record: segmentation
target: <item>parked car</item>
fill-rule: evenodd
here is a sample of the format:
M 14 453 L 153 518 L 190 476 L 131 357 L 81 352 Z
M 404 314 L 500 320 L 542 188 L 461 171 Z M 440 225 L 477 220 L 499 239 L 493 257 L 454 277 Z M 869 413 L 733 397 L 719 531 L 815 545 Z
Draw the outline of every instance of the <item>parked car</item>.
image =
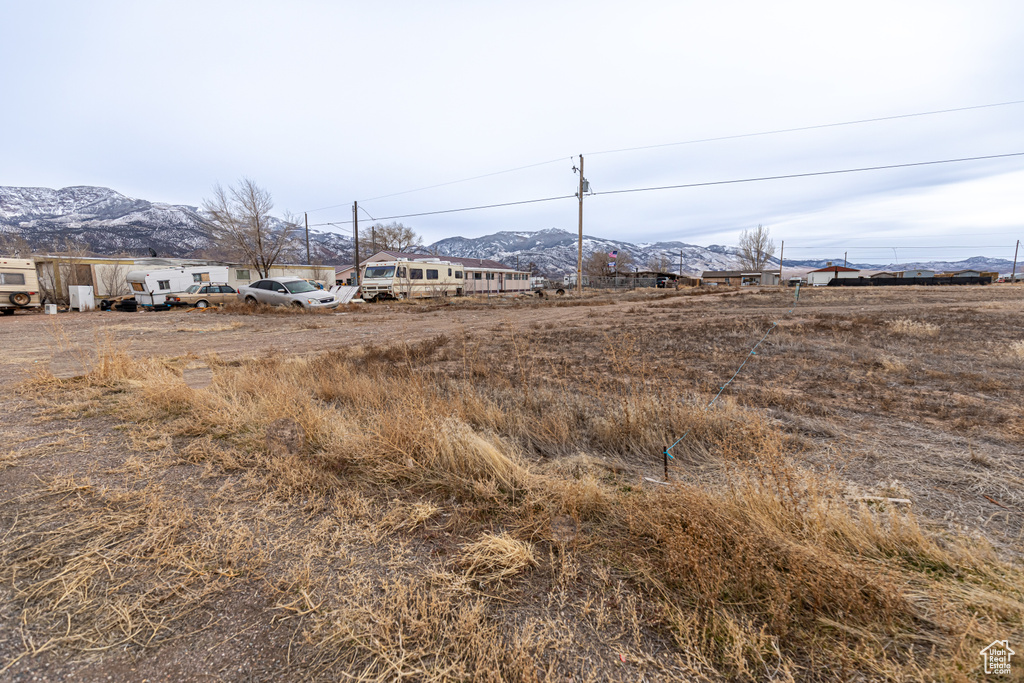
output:
M 197 284 L 189 287 L 181 293 L 167 295 L 166 299 L 167 303 L 173 306 L 193 306 L 197 308 L 205 308 L 210 306 L 224 304 L 237 298 L 237 291 L 230 286 L 223 284 Z
M 239 288 L 237 295 L 238 299 L 248 304 L 264 303 L 270 305 L 282 305 L 306 308 L 334 308 L 338 307 L 338 302 L 334 296 L 328 292 L 317 288 L 304 279 L 295 277 L 274 277 L 257 281 Z

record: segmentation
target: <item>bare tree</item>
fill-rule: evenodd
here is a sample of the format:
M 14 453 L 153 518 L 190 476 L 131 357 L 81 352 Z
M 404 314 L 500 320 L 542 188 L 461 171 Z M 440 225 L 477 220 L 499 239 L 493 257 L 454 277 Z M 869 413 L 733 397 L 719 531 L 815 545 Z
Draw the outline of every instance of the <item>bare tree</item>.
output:
M 413 229 L 397 222 L 386 224 L 377 223 L 371 228 L 372 239 L 368 241 L 364 239 L 360 240 L 360 246 L 366 245 L 377 251 L 409 252 L 422 247 L 422 240 Z
M 34 251 L 31 245 L 25 237 L 21 233 L 7 232 L 0 232 L 0 255 L 25 258 L 29 258 Z
M 673 264 L 664 254 L 658 254 L 649 258 L 646 264 L 646 269 L 653 272 L 670 272 Z
M 203 208 L 209 213 L 215 239 L 242 261 L 256 269 L 261 277 L 268 277 L 270 269 L 294 240 L 299 226 L 297 221 L 287 215 L 276 227 L 270 213 L 274 205 L 270 193 L 248 178 L 242 178 L 237 185 L 225 189 L 218 184 L 213 187 L 213 197 L 203 201 Z
M 101 296 L 112 297 L 116 297 L 128 294 L 129 290 L 128 284 L 126 278 L 129 268 L 127 264 L 119 263 L 100 266 L 96 267 L 98 278 L 105 292 Z M 100 295 L 98 291 L 96 295 Z
M 609 254 L 599 251 L 595 251 L 590 254 L 584 259 L 583 268 L 584 274 L 591 277 L 604 277 L 609 275 L 610 271 L 609 260 Z
M 767 265 L 775 252 L 775 246 L 768 229 L 759 224 L 756 229 L 749 230 L 745 229 L 741 235 L 739 242 L 739 246 L 741 267 L 747 271 L 762 271 Z

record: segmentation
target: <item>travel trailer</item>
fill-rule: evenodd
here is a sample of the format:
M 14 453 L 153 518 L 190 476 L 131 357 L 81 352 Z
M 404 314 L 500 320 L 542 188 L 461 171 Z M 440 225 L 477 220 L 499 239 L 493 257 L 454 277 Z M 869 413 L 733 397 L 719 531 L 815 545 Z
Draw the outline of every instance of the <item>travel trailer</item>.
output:
M 189 267 L 167 268 L 128 272 L 126 279 L 138 304 L 149 307 L 168 305 L 167 295 L 184 292 L 192 285 L 198 283 L 228 283 L 228 266 L 191 266 Z
M 12 315 L 16 310 L 37 308 L 41 306 L 41 295 L 34 261 L 29 259 L 12 258 L 0 257 L 0 312 L 5 315 Z
M 425 298 L 443 296 L 462 296 L 465 291 L 464 270 L 462 266 L 438 259 L 416 260 L 397 259 L 393 261 L 381 261 L 368 263 L 364 266 L 360 284 L 363 299 L 369 301 L 380 299 L 390 299 Z

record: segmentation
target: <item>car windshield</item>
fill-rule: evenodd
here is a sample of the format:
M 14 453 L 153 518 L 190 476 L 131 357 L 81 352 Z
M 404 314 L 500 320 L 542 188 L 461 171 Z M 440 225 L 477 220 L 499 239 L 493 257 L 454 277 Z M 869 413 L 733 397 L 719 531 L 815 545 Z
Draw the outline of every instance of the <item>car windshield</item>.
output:
M 284 285 L 290 293 L 305 293 L 317 290 L 316 288 L 308 282 L 304 280 L 295 281 L 283 283 Z
M 387 267 L 377 267 L 367 268 L 364 275 L 365 278 L 390 278 L 394 276 L 395 266 L 389 266 Z
M 191 294 L 198 292 L 201 286 L 202 285 L 191 285 L 186 291 L 186 293 Z

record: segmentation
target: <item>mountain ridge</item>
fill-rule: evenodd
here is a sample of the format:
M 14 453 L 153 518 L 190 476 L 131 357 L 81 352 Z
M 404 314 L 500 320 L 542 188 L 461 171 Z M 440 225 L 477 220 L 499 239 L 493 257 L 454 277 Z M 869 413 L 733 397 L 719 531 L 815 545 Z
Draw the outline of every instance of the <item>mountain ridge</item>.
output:
M 147 255 L 150 249 L 165 257 L 198 257 L 215 255 L 217 246 L 209 231 L 201 208 L 189 205 L 162 203 L 129 197 L 107 187 L 75 186 L 59 188 L 0 186 L 0 237 L 21 238 L 33 249 L 58 249 L 61 242 L 76 241 L 99 255 L 126 253 Z M 419 249 L 424 252 L 441 256 L 490 259 L 524 268 L 532 262 L 539 272 L 555 277 L 576 270 L 578 232 L 552 227 L 534 231 L 506 230 L 478 237 L 449 236 Z M 655 259 L 666 259 L 672 272 L 681 271 L 695 276 L 706 270 L 732 270 L 741 267 L 737 248 L 725 245 L 700 246 L 680 241 L 634 242 L 584 235 L 584 258 L 595 252 L 628 251 L 642 270 Z M 964 269 L 1010 272 L 1012 262 L 978 255 L 957 261 L 937 261 L 896 264 L 849 263 L 853 267 L 875 270 L 922 268 L 946 271 Z M 310 245 L 314 260 L 341 265 L 351 263 L 353 240 L 345 234 L 310 230 Z M 797 272 L 822 267 L 829 262 L 822 259 L 800 260 L 786 259 L 785 270 Z M 304 245 L 290 256 L 305 259 Z M 779 261 L 774 257 L 769 268 L 778 269 Z M 360 248 L 368 248 L 367 240 L 360 239 Z

